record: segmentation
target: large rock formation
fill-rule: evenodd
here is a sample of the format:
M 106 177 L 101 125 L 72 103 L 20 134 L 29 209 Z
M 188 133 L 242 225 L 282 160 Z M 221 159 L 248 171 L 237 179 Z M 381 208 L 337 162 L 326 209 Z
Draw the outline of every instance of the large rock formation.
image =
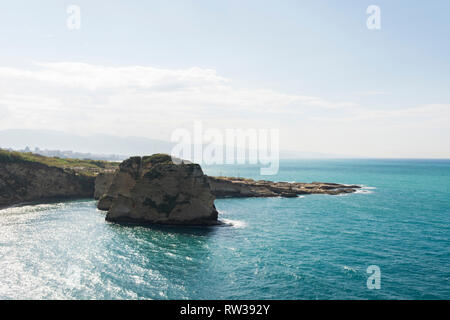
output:
M 119 166 L 119 170 L 115 173 L 108 191 L 99 201 L 98 208 L 102 210 L 108 210 L 106 217 L 107 221 L 189 225 L 210 225 L 217 224 L 218 213 L 214 205 L 215 198 L 211 191 L 207 176 L 204 175 L 200 166 L 196 164 L 174 164 L 168 155 L 157 154 L 149 157 L 133 157 L 125 161 Z
M 0 207 L 5 207 L 13 205 L 39 201 L 40 202 L 57 199 L 78 198 L 92 198 L 94 193 L 94 177 L 91 177 L 78 174 L 72 171 L 46 165 L 41 163 L 14 159 L 2 159 L 0 161 Z

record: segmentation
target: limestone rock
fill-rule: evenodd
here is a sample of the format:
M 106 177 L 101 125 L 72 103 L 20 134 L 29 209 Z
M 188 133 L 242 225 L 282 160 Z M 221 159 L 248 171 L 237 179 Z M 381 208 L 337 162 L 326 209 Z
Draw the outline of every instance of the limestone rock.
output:
M 303 194 L 323 194 L 336 195 L 355 192 L 361 186 L 353 185 L 347 185 L 334 183 L 314 182 L 310 183 L 290 182 L 277 182 L 261 180 L 256 180 L 244 178 L 222 177 L 212 177 L 208 177 L 210 184 L 212 193 L 218 198 L 255 197 L 273 197 L 277 196 L 286 197 L 296 197 Z
M 25 161 L 0 161 L 0 207 L 5 207 L 17 204 L 23 204 L 31 202 L 42 202 L 59 199 L 78 198 L 92 198 L 94 193 L 94 177 L 85 176 L 72 171 L 46 165 L 41 163 Z
M 95 181 L 95 187 L 94 198 L 95 200 L 99 200 L 102 196 L 106 194 L 110 187 L 112 183 L 114 177 L 114 173 L 111 173 L 107 172 L 105 173 L 101 173 L 96 176 Z
M 214 205 L 215 196 L 211 193 L 208 178 L 204 175 L 200 165 L 188 163 L 175 164 L 169 155 L 156 154 L 148 157 L 133 157 L 123 162 L 114 176 L 108 192 L 100 199 L 98 209 L 109 209 L 106 217 L 107 221 L 165 224 L 194 225 L 212 225 L 217 224 L 218 213 Z

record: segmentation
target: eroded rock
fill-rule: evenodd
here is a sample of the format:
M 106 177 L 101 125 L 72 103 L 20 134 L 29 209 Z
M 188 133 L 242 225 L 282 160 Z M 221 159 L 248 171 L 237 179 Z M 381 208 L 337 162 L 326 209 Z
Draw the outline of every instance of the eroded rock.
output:
M 106 173 L 100 173 L 96 176 L 95 181 L 95 187 L 94 198 L 95 200 L 99 200 L 102 196 L 106 194 L 110 187 L 112 183 L 114 176 L 114 172 L 110 173 L 108 172 Z
M 61 168 L 53 167 L 43 164 L 35 162 L 23 161 L 0 161 L 0 207 L 5 207 L 17 204 L 23 204 L 31 202 L 43 202 L 60 199 L 81 198 L 92 198 L 94 193 L 94 177 L 84 176 L 69 170 L 65 170 Z
M 217 224 L 217 211 L 214 205 L 215 196 L 211 192 L 208 179 L 199 165 L 188 163 L 174 164 L 168 155 L 157 154 L 149 157 L 133 157 L 125 161 L 119 166 L 119 170 L 115 173 L 109 190 L 99 201 L 98 208 L 104 210 L 109 210 L 106 217 L 107 221 L 167 224 L 192 225 L 210 225 Z

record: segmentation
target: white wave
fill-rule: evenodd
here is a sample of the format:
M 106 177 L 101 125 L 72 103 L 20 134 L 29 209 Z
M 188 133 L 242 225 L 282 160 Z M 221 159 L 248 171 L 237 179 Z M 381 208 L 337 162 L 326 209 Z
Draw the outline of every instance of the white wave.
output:
M 247 223 L 243 221 L 237 220 L 225 219 L 221 219 L 221 221 L 228 225 L 232 226 L 236 228 L 245 228 L 247 225 Z
M 164 254 L 169 257 L 176 257 L 176 255 L 170 252 L 165 252 Z
M 362 185 L 360 189 L 356 190 L 355 194 L 356 193 L 363 194 L 371 194 L 375 192 L 373 190 L 378 189 L 375 187 L 371 187 Z
M 352 272 L 356 272 L 356 270 L 355 269 L 348 266 L 343 266 L 343 268 L 345 271 Z
M 375 192 L 368 190 L 360 189 L 354 192 L 357 194 L 371 194 Z

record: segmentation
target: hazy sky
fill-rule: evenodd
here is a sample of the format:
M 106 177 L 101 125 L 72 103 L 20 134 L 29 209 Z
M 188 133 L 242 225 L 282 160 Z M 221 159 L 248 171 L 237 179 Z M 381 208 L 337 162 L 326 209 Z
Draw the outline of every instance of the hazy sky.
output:
M 281 149 L 376 157 L 450 157 L 450 1 L 383 1 L 379 0 L 291 1 L 174 1 L 100 1 L 28 1 L 17 0 L 0 2 L 0 129 L 52 129 L 81 134 L 103 133 L 169 140 L 173 130 L 180 127 L 191 128 L 193 120 L 201 120 L 205 128 L 280 128 Z M 369 30 L 366 25 L 368 5 L 378 5 L 381 10 L 381 30 Z M 67 6 L 74 4 L 81 8 L 81 30 L 67 29 Z

